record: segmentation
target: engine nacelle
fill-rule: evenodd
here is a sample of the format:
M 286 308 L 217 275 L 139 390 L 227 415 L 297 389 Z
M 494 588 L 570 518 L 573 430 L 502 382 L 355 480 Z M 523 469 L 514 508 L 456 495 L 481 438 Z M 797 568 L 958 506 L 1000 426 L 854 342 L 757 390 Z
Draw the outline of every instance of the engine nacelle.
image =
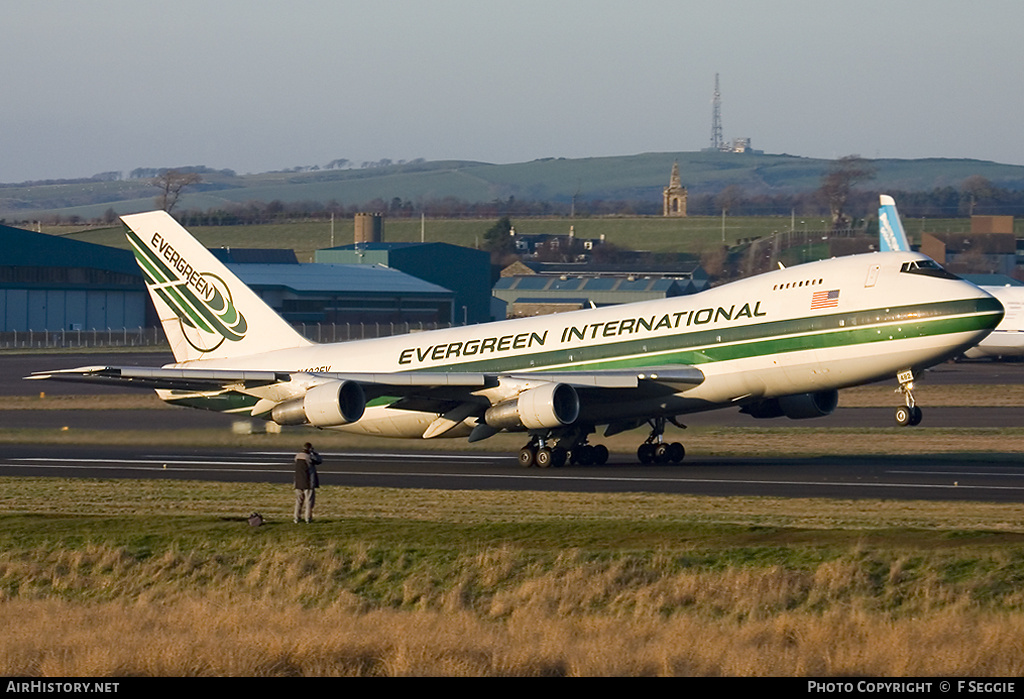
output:
M 494 406 L 487 410 L 484 417 L 485 423 L 491 427 L 515 430 L 520 429 L 547 429 L 569 425 L 575 422 L 580 412 L 580 401 L 577 393 L 571 385 L 558 383 L 550 383 L 520 393 L 517 397 Z
M 294 425 L 309 424 L 319 427 L 332 427 L 354 423 L 362 417 L 366 404 L 365 394 L 360 384 L 352 381 L 331 381 L 313 387 L 301 396 L 284 402 L 274 407 L 270 414 L 274 421 L 282 425 Z
M 826 416 L 832 413 L 838 405 L 838 391 L 834 389 L 820 392 L 788 395 L 760 401 L 744 407 L 740 411 L 759 419 L 780 417 L 784 416 L 794 419 L 802 419 Z

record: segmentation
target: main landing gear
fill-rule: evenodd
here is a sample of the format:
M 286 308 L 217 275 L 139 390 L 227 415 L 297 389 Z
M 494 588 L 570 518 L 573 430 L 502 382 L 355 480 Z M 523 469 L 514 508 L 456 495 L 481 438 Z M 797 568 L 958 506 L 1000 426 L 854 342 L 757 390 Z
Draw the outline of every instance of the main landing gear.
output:
M 522 467 L 556 468 L 568 465 L 604 465 L 609 457 L 609 450 L 602 444 L 590 445 L 587 438 L 594 432 L 593 426 L 584 425 L 567 428 L 554 432 L 530 434 L 530 441 L 519 450 L 518 461 Z M 637 458 L 641 464 L 666 464 L 683 462 L 685 456 L 685 448 L 680 442 L 664 442 L 664 432 L 667 421 L 685 430 L 684 426 L 671 417 L 654 417 L 647 422 L 651 427 L 650 435 L 637 450 Z M 629 428 L 641 426 L 633 423 Z M 606 432 L 606 436 L 613 433 Z
M 900 385 L 896 390 L 904 396 L 906 405 L 897 407 L 894 414 L 896 422 L 901 426 L 915 426 L 921 423 L 922 417 L 922 409 L 916 405 L 912 391 L 914 386 L 914 379 L 912 371 L 906 370 L 898 374 L 897 378 Z
M 663 441 L 663 435 L 666 421 L 665 417 L 657 417 L 650 421 L 652 429 L 648 438 L 637 450 L 637 458 L 643 464 L 651 464 L 680 463 L 685 457 L 685 448 L 681 443 L 677 442 L 668 443 Z M 673 423 L 680 427 L 685 428 L 673 419 Z
M 603 445 L 591 445 L 587 443 L 587 436 L 583 432 L 571 435 L 563 435 L 556 446 L 552 446 L 550 437 L 531 435 L 530 440 L 519 452 L 518 461 L 521 466 L 528 467 L 536 466 L 540 468 L 562 467 L 567 463 L 574 465 L 604 465 L 609 457 L 609 450 Z M 571 444 L 568 448 L 563 443 Z

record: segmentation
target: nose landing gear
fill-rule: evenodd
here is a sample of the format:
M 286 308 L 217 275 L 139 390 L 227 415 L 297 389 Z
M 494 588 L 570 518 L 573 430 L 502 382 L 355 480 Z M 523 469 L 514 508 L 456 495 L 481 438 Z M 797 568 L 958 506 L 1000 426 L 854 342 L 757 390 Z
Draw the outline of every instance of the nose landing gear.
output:
M 914 377 L 911 370 L 906 370 L 898 374 L 897 378 L 900 384 L 896 391 L 903 394 L 905 401 L 905 406 L 897 407 L 894 414 L 896 422 L 901 426 L 915 426 L 921 423 L 922 417 L 922 412 L 921 408 L 917 406 L 912 392 L 914 387 Z

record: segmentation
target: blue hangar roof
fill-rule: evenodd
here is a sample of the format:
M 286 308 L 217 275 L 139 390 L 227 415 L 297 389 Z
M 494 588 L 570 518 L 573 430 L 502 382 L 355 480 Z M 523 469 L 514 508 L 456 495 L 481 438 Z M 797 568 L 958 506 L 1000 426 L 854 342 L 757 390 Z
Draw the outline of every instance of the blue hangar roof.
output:
M 285 287 L 297 293 L 352 293 L 389 295 L 402 294 L 429 294 L 450 296 L 452 292 L 445 288 L 382 265 L 353 265 L 314 263 L 282 264 L 253 264 L 228 264 L 229 268 L 247 285 L 263 287 Z
M 114 248 L 54 235 L 40 233 L 0 224 L 0 265 L 20 267 L 73 267 L 98 269 L 135 276 L 141 279 L 142 275 L 132 253 L 128 250 Z

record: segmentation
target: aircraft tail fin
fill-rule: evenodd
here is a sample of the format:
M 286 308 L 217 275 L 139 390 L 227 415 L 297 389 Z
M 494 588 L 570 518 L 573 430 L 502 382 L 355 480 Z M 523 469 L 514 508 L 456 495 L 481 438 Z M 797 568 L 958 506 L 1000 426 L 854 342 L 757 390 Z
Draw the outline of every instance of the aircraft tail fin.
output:
M 899 217 L 894 199 L 887 195 L 880 195 L 879 220 L 880 251 L 910 251 L 911 248 Z
M 133 252 L 146 280 L 147 287 L 177 362 L 234 357 L 313 344 L 298 333 L 185 229 L 164 210 L 121 216 Z

